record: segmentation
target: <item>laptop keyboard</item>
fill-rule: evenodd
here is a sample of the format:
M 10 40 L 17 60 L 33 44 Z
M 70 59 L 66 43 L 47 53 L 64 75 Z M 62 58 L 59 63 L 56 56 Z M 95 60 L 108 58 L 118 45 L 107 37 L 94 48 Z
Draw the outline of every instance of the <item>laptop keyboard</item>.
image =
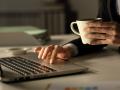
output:
M 54 72 L 57 71 L 51 68 L 41 64 L 37 61 L 34 61 L 30 60 L 20 57 L 9 57 L 5 58 L 1 58 L 0 60 L 0 64 L 12 70 L 13 71 L 18 73 L 22 75 L 26 75 L 24 76 L 29 75 L 37 74 L 46 73 Z

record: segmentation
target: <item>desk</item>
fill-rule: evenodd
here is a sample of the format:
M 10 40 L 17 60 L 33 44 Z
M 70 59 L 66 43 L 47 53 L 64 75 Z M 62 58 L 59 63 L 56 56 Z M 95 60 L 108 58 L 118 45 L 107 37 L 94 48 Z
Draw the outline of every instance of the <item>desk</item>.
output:
M 120 54 L 118 54 L 117 50 L 113 48 L 109 48 L 111 49 L 106 50 L 103 52 L 96 54 L 94 54 L 78 57 L 71 60 L 74 60 L 76 64 L 77 63 L 81 64 L 86 65 L 93 71 L 93 73 L 83 74 L 79 74 L 67 76 L 59 77 L 52 78 L 39 80 L 24 82 L 19 83 L 7 84 L 0 82 L 0 90 L 45 90 L 46 86 L 50 83 L 66 83 L 70 82 L 79 83 L 87 83 L 101 81 L 119 81 L 120 79 Z M 64 36 L 64 35 L 61 37 L 57 36 L 53 36 L 52 39 L 53 39 L 65 40 L 63 39 L 69 40 L 77 37 L 75 36 L 76 37 L 72 36 Z

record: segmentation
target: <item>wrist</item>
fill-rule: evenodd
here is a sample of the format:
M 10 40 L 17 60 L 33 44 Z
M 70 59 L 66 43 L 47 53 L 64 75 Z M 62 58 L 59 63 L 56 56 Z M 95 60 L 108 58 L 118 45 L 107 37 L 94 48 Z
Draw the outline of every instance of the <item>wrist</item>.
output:
M 76 46 L 73 44 L 70 43 L 63 46 L 63 49 L 64 47 L 71 56 L 76 56 L 78 54 L 78 50 Z
M 73 54 L 71 47 L 65 46 L 63 46 L 64 49 L 66 54 L 67 54 L 69 58 L 72 57 L 72 52 Z

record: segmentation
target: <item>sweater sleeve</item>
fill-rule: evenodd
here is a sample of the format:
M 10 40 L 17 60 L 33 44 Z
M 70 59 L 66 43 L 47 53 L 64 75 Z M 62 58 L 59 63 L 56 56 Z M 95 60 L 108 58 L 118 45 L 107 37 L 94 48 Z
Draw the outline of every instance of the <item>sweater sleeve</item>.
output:
M 100 51 L 106 46 L 108 45 L 95 45 L 83 44 L 80 38 L 76 39 L 72 41 L 68 42 L 73 44 L 77 47 L 78 51 L 78 55 L 82 55 L 96 52 Z

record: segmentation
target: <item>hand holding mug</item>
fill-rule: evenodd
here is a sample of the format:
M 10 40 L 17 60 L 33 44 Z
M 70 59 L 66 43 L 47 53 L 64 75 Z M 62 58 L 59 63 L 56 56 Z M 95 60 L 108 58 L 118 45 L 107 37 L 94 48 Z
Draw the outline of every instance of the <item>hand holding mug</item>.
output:
M 87 27 L 86 27 L 85 31 L 89 33 L 86 35 L 86 38 L 92 39 L 91 43 L 92 45 L 101 44 L 105 44 L 116 45 L 120 45 L 120 25 L 114 22 L 103 22 L 95 21 L 97 22 L 92 22 L 88 23 Z
M 104 44 L 116 45 L 120 45 L 120 25 L 118 23 L 112 22 L 105 22 L 98 20 L 93 20 L 89 21 L 76 21 L 77 27 L 78 25 L 79 32 L 75 31 L 73 25 L 73 23 L 71 23 L 71 28 L 74 33 L 81 36 L 81 37 L 83 44 L 89 44 L 93 45 Z M 74 23 L 75 25 L 75 22 Z

